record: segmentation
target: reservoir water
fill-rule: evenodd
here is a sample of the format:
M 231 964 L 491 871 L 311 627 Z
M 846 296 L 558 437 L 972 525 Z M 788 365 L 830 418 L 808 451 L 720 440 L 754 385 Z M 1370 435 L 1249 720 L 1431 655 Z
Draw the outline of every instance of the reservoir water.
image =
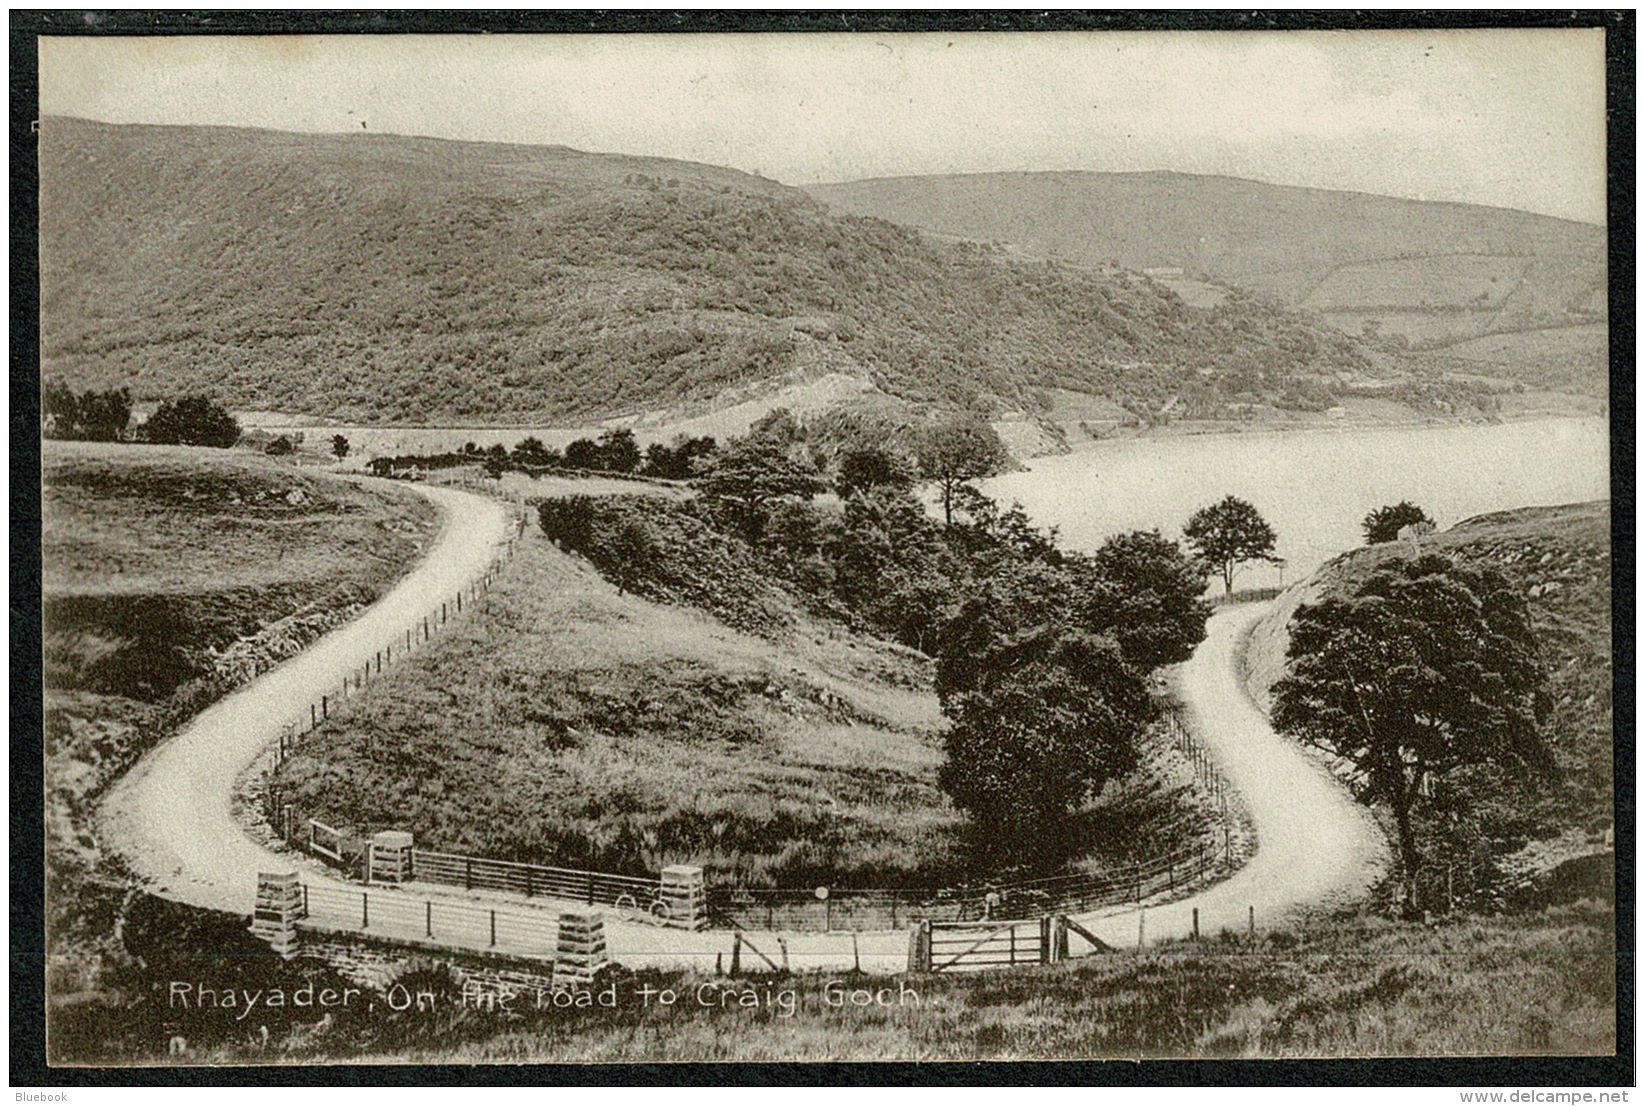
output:
M 1059 527 L 1064 546 L 1091 550 L 1113 533 L 1154 528 L 1175 539 L 1193 511 L 1232 494 L 1252 502 L 1275 529 L 1286 583 L 1363 540 L 1360 522 L 1371 509 L 1405 499 L 1421 505 L 1442 529 L 1473 515 L 1510 508 L 1594 500 L 1609 497 L 1609 425 L 1603 418 L 1568 418 L 1497 424 L 1295 431 L 1142 438 L 1101 442 L 1073 454 L 1033 459 L 1027 469 L 984 482 L 983 491 L 1002 502 L 1019 501 L 1038 525 Z M 1264 587 L 1279 583 L 1281 570 L 1267 564 L 1243 567 L 1235 586 Z

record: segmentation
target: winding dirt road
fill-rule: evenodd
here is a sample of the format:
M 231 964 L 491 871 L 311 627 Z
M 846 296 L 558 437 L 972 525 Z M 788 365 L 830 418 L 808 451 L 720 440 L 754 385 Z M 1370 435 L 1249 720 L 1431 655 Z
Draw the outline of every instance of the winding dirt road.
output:
M 405 630 L 485 571 L 506 539 L 509 521 L 505 507 L 495 500 L 446 488 L 406 485 L 433 501 L 442 516 L 442 527 L 423 561 L 354 621 L 324 636 L 303 652 L 207 708 L 184 729 L 151 751 L 111 790 L 102 807 L 104 834 L 154 893 L 189 904 L 250 915 L 258 871 L 292 869 L 292 857 L 275 855 L 250 839 L 231 813 L 237 778 L 280 737 L 287 723 L 298 721 L 324 692 L 336 695 L 343 673 L 358 670 L 386 646 L 403 644 Z
M 1194 909 L 1199 909 L 1201 934 L 1246 930 L 1252 909 L 1259 925 L 1266 927 L 1303 907 L 1344 902 L 1363 895 L 1387 862 L 1387 842 L 1366 808 L 1355 802 L 1345 787 L 1290 739 L 1275 733 L 1246 691 L 1237 670 L 1248 630 L 1271 608 L 1266 602 L 1225 609 L 1209 620 L 1206 639 L 1173 676 L 1173 687 L 1185 707 L 1184 722 L 1210 752 L 1247 807 L 1256 833 L 1256 854 L 1233 876 L 1190 897 L 1165 905 L 1145 908 L 1144 931 L 1147 941 L 1191 935 Z M 1120 947 L 1135 947 L 1138 939 L 1138 911 L 1130 909 L 1078 919 L 1102 939 Z
M 337 688 L 341 673 L 358 669 L 386 645 L 403 641 L 404 630 L 485 571 L 508 532 L 507 512 L 497 501 L 448 488 L 413 486 L 442 510 L 443 529 L 423 562 L 359 618 L 201 713 L 187 728 L 155 749 L 112 789 L 103 807 L 103 832 L 155 894 L 192 905 L 250 915 L 258 872 L 300 869 L 316 897 L 314 920 L 352 929 L 353 906 L 339 907 L 335 918 L 320 917 L 321 901 L 357 902 L 361 889 L 305 858 L 264 848 L 247 836 L 230 809 L 237 779 L 321 693 Z M 1173 675 L 1188 723 L 1245 801 L 1258 837 L 1256 855 L 1230 879 L 1175 903 L 1144 907 L 1146 941 L 1188 936 L 1198 907 L 1202 933 L 1244 929 L 1253 907 L 1260 926 L 1268 927 L 1300 908 L 1361 895 L 1386 861 L 1386 842 L 1367 812 L 1324 770 L 1289 740 L 1274 733 L 1237 678 L 1237 661 L 1245 633 L 1268 606 L 1257 604 L 1228 609 L 1209 620 L 1207 641 Z M 553 918 L 557 904 L 422 888 L 417 893 L 371 888 L 371 933 L 420 940 L 429 908 L 460 919 L 443 927 L 442 944 L 551 956 L 552 945 L 539 949 L 540 930 L 515 941 L 485 923 L 488 906 Z M 713 969 L 717 955 L 729 954 L 733 935 L 724 931 L 691 933 L 618 920 L 608 913 L 607 936 L 611 956 L 626 963 Z M 861 968 L 888 973 L 905 968 L 908 938 L 904 932 L 786 934 L 786 958 L 797 968 Z M 1078 922 L 1115 948 L 1136 947 L 1139 911 L 1126 908 L 1080 916 Z M 779 936 L 755 934 L 754 943 L 775 958 Z M 1073 937 L 1076 956 L 1085 943 Z

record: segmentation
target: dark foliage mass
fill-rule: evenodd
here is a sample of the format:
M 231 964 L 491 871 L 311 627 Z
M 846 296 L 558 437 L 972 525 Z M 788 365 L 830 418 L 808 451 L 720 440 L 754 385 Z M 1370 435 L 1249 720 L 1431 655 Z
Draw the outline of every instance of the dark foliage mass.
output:
M 1300 608 L 1292 620 L 1287 673 L 1274 687 L 1273 719 L 1277 728 L 1352 762 L 1362 778 L 1361 799 L 1389 808 L 1397 827 L 1407 898 L 1412 903 L 1422 853 L 1412 823 L 1412 809 L 1434 795 L 1449 773 L 1485 764 L 1518 776 L 1548 770 L 1553 764 L 1540 727 L 1546 712 L 1543 671 L 1526 604 L 1497 569 L 1458 563 L 1439 555 L 1393 561 L 1377 569 L 1351 593 Z
M 164 403 L 139 427 L 139 436 L 150 443 L 192 445 L 226 448 L 233 446 L 240 436 L 240 426 L 224 407 L 203 396 L 193 395 Z
M 838 507 L 811 501 L 824 482 L 801 424 L 781 411 L 719 452 L 697 484 L 702 496 L 686 503 L 643 497 L 554 499 L 538 504 L 542 531 L 565 548 L 585 555 L 621 589 L 704 607 L 738 627 L 769 634 L 785 628 L 768 613 L 781 608 L 754 581 L 783 579 L 821 615 L 842 618 L 936 657 L 936 688 L 951 722 L 941 786 L 972 817 L 973 845 L 983 866 L 1043 867 L 1065 860 L 1069 838 L 1043 829 L 1069 817 L 1135 764 L 1137 740 L 1154 713 L 1145 680 L 1157 666 L 1184 659 L 1204 634 L 1203 570 L 1155 531 L 1120 535 L 1089 556 L 1059 549 L 1056 533 L 1035 528 L 1018 505 L 1005 508 L 956 479 L 947 523 L 931 518 L 909 487 L 909 463 L 892 450 L 841 449 L 832 482 L 849 490 Z
M 1380 507 L 1367 514 L 1361 525 L 1368 544 L 1373 545 L 1397 540 L 1401 529 L 1409 525 L 1427 524 L 1431 529 L 1433 522 L 1421 507 L 1408 501 L 1403 500 L 1397 504 Z
M 692 401 L 821 363 L 866 373 L 884 392 L 913 401 L 984 407 L 1001 402 L 1035 409 L 1041 388 L 1072 387 L 1155 411 L 1192 380 L 1232 394 L 1253 389 L 1276 399 L 1370 365 L 1356 340 L 1241 293 L 1215 308 L 1196 309 L 1140 274 L 1015 261 L 986 247 L 936 242 L 882 220 L 832 216 L 799 191 L 725 169 L 591 155 L 553 148 L 491 146 L 383 136 L 301 136 L 216 128 L 117 127 L 55 118 L 41 126 L 42 195 L 42 341 L 44 370 L 103 387 L 132 383 L 138 399 L 156 399 L 195 387 L 236 408 L 289 410 L 368 421 L 545 420 Z
M 116 441 L 123 435 L 129 423 L 132 401 L 130 390 L 125 387 L 103 391 L 89 390 L 78 394 L 64 384 L 45 384 L 41 394 L 41 430 L 44 437 L 62 439 L 98 441 Z

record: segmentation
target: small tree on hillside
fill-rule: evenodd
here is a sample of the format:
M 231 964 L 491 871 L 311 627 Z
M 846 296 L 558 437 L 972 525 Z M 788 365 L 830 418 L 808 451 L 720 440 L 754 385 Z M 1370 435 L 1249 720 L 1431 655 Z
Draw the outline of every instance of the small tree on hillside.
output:
M 332 451 L 335 457 L 339 460 L 346 458 L 350 451 L 350 443 L 347 437 L 340 434 L 332 435 L 331 441 Z
M 593 470 L 601 468 L 602 456 L 599 445 L 591 439 L 579 438 L 568 444 L 564 452 L 564 459 L 568 467 L 585 470 Z
M 1362 778 L 1357 797 L 1367 804 L 1382 803 L 1392 812 L 1397 829 L 1407 906 L 1414 910 L 1420 852 L 1412 821 L 1412 808 L 1424 798 L 1426 778 L 1466 766 L 1490 764 L 1520 775 L 1552 767 L 1540 732 L 1545 700 L 1536 644 L 1524 600 L 1495 569 L 1460 566 L 1439 555 L 1413 560 L 1398 560 L 1377 570 L 1346 598 L 1334 597 L 1300 608 L 1291 621 L 1287 674 L 1275 684 L 1272 714 L 1275 728 L 1352 762 Z
M 1399 533 L 1405 526 L 1421 523 L 1432 525 L 1432 521 L 1422 508 L 1408 501 L 1403 500 L 1398 504 L 1380 507 L 1369 513 L 1362 522 L 1367 544 L 1374 545 L 1398 540 Z
M 1197 511 L 1184 526 L 1184 536 L 1201 560 L 1222 576 L 1226 594 L 1231 594 L 1234 575 L 1239 564 L 1259 560 L 1273 563 L 1279 559 L 1274 555 L 1276 536 L 1272 528 L 1249 502 L 1230 495 L 1218 503 Z
M 99 392 L 91 390 L 78 394 L 61 384 L 47 384 L 42 389 L 42 433 L 47 437 L 95 441 L 118 441 L 129 425 L 132 401 L 130 390 L 123 388 Z
M 625 428 L 608 430 L 602 433 L 597 441 L 599 467 L 611 472 L 631 473 L 640 465 L 641 454 L 632 431 Z
M 955 489 L 972 481 L 996 475 L 1005 470 L 1009 462 L 1009 455 L 997 433 L 983 420 L 973 417 L 953 417 L 928 426 L 918 433 L 916 451 L 921 478 L 938 486 L 943 504 L 945 524 L 952 526 Z
M 225 448 L 233 446 L 240 436 L 240 427 L 226 409 L 203 396 L 188 396 L 173 402 L 163 403 L 143 425 L 142 432 L 147 441 L 160 444 L 198 445 Z

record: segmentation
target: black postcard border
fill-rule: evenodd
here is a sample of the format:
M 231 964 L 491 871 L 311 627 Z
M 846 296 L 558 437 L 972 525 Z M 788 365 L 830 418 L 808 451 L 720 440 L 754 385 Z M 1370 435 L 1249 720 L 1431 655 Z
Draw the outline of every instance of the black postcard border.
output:
M 10 1083 L 19 1089 L 82 1086 L 610 1086 L 944 1086 L 993 1085 L 1130 1086 L 1635 1086 L 1634 526 L 1635 372 L 1634 192 L 1635 24 L 1632 10 L 1528 11 L 1183 11 L 1179 12 L 867 11 L 304 12 L 59 10 L 11 13 L 10 606 L 11 664 Z M 43 949 L 43 799 L 40 583 L 38 288 L 37 39 L 44 35 L 631 33 L 1006 31 L 1037 34 L 1081 30 L 1266 30 L 1453 29 L 1457 28 L 1604 27 L 1606 34 L 1611 385 L 1614 699 L 1617 867 L 1617 1056 L 1609 1057 L 1132 1061 L 746 1063 L 330 1066 L 157 1068 L 49 1068 L 45 1063 Z

